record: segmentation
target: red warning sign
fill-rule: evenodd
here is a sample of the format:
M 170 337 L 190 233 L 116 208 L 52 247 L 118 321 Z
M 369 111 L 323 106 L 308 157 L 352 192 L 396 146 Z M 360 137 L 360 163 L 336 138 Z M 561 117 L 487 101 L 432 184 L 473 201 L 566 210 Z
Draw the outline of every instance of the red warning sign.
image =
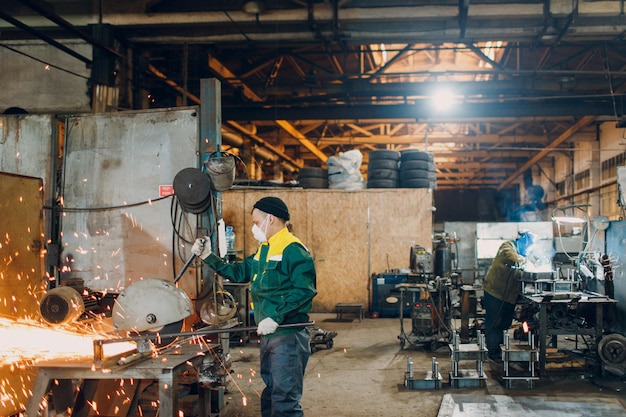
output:
M 164 197 L 169 196 L 174 194 L 174 190 L 173 185 L 160 185 L 159 188 L 159 195 L 160 197 Z

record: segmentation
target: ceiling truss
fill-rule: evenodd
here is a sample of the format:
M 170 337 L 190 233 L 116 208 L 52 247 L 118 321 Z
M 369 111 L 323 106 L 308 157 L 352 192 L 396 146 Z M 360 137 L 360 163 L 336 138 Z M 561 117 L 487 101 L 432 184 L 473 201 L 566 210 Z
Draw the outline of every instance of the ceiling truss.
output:
M 362 150 L 366 162 L 369 150 L 418 148 L 434 152 L 440 188 L 504 188 L 513 184 L 524 172 L 551 159 L 555 152 L 568 153 L 576 142 L 597 140 L 594 124 L 620 119 L 624 113 L 623 95 L 626 78 L 626 23 L 622 1 L 551 0 L 505 1 L 302 0 L 278 0 L 262 2 L 267 8 L 255 15 L 244 12 L 245 1 L 137 0 L 101 4 L 95 0 L 6 0 L 0 6 L 0 42 L 7 43 L 40 38 L 63 50 L 63 41 L 78 37 L 122 61 L 129 55 L 146 57 L 148 64 L 136 88 L 151 93 L 155 107 L 169 107 L 190 102 L 198 104 L 200 78 L 218 77 L 223 83 L 222 112 L 226 139 L 236 149 L 248 140 L 254 143 L 272 176 L 277 172 L 270 166 L 280 162 L 289 174 L 304 166 L 323 166 L 330 156 L 352 149 Z M 108 45 L 90 35 L 93 25 L 106 24 L 115 28 L 116 42 Z M 452 91 L 453 108 L 437 110 L 432 100 L 435 88 Z M 141 62 L 130 62 L 134 71 L 141 70 Z

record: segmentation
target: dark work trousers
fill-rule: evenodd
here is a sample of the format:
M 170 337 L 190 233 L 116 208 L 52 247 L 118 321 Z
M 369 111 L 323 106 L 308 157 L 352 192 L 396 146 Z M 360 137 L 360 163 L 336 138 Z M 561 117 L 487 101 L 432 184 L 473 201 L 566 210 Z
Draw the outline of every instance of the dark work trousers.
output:
M 300 417 L 304 415 L 300 402 L 303 390 L 303 379 L 310 352 L 310 334 L 306 328 L 295 333 L 265 337 L 261 337 L 260 358 L 260 369 L 262 378 L 266 385 L 261 396 L 261 417 Z
M 504 343 L 503 331 L 509 329 L 512 323 L 514 315 L 515 305 L 503 301 L 485 292 L 484 295 L 485 321 L 484 325 L 487 348 L 489 352 L 488 354 L 491 359 L 497 360 L 501 360 L 501 352 L 500 345 Z

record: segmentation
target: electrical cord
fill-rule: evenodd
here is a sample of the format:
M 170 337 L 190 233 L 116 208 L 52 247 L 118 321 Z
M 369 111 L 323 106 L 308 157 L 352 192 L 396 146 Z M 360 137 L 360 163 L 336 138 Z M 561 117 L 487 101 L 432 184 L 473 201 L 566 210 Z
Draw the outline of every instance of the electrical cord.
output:
M 89 80 L 89 76 L 82 75 L 45 61 L 23 52 L 11 47 L 4 44 L 0 44 L 0 46 L 31 59 L 46 65 L 48 67 L 53 68 L 84 79 Z
M 151 199 L 139 202 L 128 204 L 114 206 L 92 207 L 86 207 L 82 208 L 76 207 L 52 206 L 44 205 L 43 208 L 49 210 L 61 212 L 99 212 L 103 211 L 116 210 L 135 207 L 153 203 L 154 202 L 166 199 L 172 196 L 163 196 L 155 199 Z

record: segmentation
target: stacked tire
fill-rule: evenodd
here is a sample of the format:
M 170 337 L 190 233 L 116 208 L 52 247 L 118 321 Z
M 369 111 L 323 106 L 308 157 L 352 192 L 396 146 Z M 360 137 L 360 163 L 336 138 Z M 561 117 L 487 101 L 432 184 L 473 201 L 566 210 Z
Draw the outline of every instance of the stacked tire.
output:
M 329 187 L 328 178 L 328 170 L 323 168 L 317 167 L 306 167 L 300 169 L 298 176 L 298 182 L 301 187 L 307 189 L 316 189 L 327 188 Z
M 400 178 L 398 169 L 401 156 L 400 152 L 391 150 L 377 150 L 369 152 L 369 157 L 367 179 L 367 188 L 397 188 L 399 184 L 399 178 Z
M 432 153 L 413 149 L 401 151 L 399 167 L 399 186 L 402 188 L 429 188 L 436 191 L 436 174 L 434 158 Z

